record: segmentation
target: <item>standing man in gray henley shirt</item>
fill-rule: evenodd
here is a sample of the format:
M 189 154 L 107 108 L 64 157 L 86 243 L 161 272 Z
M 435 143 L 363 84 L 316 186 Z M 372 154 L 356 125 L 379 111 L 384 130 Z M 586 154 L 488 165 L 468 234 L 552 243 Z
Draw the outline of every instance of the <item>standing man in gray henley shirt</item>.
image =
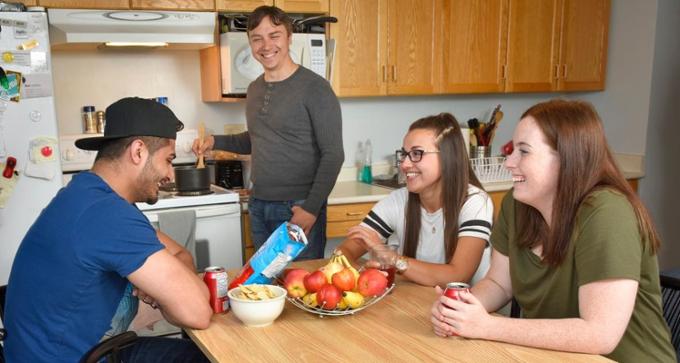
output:
M 311 71 L 294 63 L 289 54 L 289 47 L 292 37 L 292 21 L 281 9 L 271 6 L 261 6 L 254 10 L 248 21 L 248 36 L 253 56 L 264 67 L 264 73 L 250 84 L 247 91 L 246 116 L 248 131 L 234 135 L 209 136 L 200 149 L 198 140 L 194 141 L 193 149 L 196 154 L 203 153 L 214 148 L 244 154 L 252 154 L 252 191 L 248 204 L 253 242 L 256 250 L 262 245 L 273 231 L 286 220 L 303 227 L 310 243 L 297 260 L 323 258 L 326 240 L 326 202 L 337 178 L 344 159 L 341 112 L 339 103 L 329 83 L 323 78 Z

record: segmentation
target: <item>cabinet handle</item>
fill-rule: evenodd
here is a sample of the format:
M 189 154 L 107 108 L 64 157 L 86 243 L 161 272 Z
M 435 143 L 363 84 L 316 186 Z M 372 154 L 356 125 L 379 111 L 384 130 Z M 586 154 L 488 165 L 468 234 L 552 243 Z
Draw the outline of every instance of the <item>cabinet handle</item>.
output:
M 563 79 L 566 79 L 567 77 L 567 65 L 565 64 L 563 64 Z
M 397 80 L 397 76 L 396 65 L 392 65 L 392 78 L 395 83 Z
M 387 82 L 388 81 L 387 76 L 387 67 L 388 66 L 384 65 L 382 67 L 382 76 L 383 82 Z
M 507 66 L 508 68 L 507 64 L 504 64 L 502 67 L 502 74 L 501 79 L 505 80 L 506 78 L 507 80 Z
M 560 66 L 561 65 L 557 64 L 555 66 L 554 78 L 557 79 L 559 79 L 559 70 Z
M 346 212 L 346 216 L 351 217 L 361 216 L 364 214 L 361 212 Z

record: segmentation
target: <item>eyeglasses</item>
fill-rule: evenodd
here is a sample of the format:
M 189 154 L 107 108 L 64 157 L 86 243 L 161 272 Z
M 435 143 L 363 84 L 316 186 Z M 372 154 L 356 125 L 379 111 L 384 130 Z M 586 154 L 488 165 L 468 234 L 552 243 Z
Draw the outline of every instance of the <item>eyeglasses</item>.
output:
M 396 156 L 399 161 L 403 162 L 407 156 L 411 162 L 415 163 L 421 161 L 424 154 L 433 153 L 439 153 L 439 151 L 431 151 L 418 149 L 414 149 L 409 152 L 402 148 L 402 149 L 396 151 Z

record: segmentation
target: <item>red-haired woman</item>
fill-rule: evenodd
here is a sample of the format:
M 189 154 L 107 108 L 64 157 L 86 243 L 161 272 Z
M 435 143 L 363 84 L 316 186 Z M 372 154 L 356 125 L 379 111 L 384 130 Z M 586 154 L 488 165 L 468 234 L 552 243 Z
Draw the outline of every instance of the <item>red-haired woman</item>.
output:
M 506 167 L 512 172 L 514 187 L 504 200 L 491 239 L 493 249 L 491 266 L 486 276 L 458 301 L 441 296 L 432 307 L 432 318 L 435 334 L 442 336 L 457 335 L 549 349 L 605 355 L 617 361 L 640 362 L 676 362 L 662 311 L 657 258 L 659 239 L 648 213 L 617 167 L 607 144 L 599 116 L 590 104 L 578 101 L 553 100 L 533 106 L 523 114 L 513 136 L 514 152 L 506 159 Z M 487 314 L 506 304 L 513 296 L 520 303 L 524 319 L 515 319 Z
M 479 269 L 477 276 L 482 277 L 487 268 L 490 250 L 487 246 L 493 217 L 493 204 L 472 171 L 460 127 L 454 117 L 449 112 L 418 119 L 410 127 L 403 141 L 403 147 L 398 153 L 401 171 L 406 175 L 406 187 L 394 191 L 389 196 L 377 203 L 360 225 L 350 228 L 348 237 L 338 248 L 352 260 L 363 255 L 370 246 L 384 244 L 397 245 L 400 255 L 396 268 L 409 280 L 426 286 L 443 285 L 451 281 L 470 281 Z

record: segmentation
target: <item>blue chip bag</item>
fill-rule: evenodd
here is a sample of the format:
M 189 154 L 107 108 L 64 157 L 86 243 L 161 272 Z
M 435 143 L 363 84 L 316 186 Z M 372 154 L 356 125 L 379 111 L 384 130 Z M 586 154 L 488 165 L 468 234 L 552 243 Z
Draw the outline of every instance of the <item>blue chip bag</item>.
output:
M 244 266 L 236 278 L 233 279 L 229 286 L 229 289 L 242 285 L 255 284 L 268 284 L 302 252 L 308 243 L 307 239 L 302 228 L 294 224 L 284 222 L 271 234 L 267 240 L 249 260 Z

